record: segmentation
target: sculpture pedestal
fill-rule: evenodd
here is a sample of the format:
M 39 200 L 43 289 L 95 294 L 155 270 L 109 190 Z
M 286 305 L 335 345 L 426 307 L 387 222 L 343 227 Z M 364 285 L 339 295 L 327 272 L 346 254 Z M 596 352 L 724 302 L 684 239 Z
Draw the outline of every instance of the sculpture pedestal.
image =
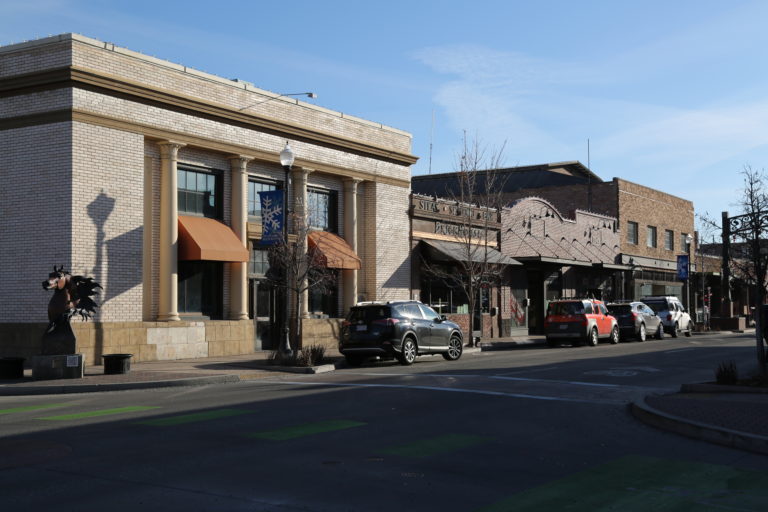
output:
M 76 338 L 68 319 L 57 323 L 53 331 L 44 333 L 42 340 L 41 355 L 47 355 L 75 354 L 76 348 Z
M 32 359 L 32 376 L 34 380 L 69 379 L 74 379 L 83 378 L 84 374 L 84 354 L 75 354 L 65 355 L 48 355 L 34 356 Z

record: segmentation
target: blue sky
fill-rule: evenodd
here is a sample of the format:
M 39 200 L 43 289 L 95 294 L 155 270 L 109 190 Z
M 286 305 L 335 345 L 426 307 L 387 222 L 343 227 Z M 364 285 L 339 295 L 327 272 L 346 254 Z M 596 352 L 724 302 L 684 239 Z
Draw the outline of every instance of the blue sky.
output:
M 464 132 L 494 153 L 503 146 L 503 163 L 510 166 L 587 159 L 593 171 L 605 180 L 620 177 L 695 201 L 696 210 L 718 218 L 723 209 L 735 213 L 745 164 L 757 170 L 768 166 L 768 29 L 768 1 L 587 1 L 389 1 L 375 3 L 331 0 L 178 2 L 170 1 L 0 0 L 0 45 L 67 32 L 78 33 L 224 77 L 239 78 L 276 93 L 312 91 L 318 94 L 315 104 L 412 132 L 414 154 L 420 157 L 413 174 L 427 173 L 431 162 L 432 172 L 453 171 Z

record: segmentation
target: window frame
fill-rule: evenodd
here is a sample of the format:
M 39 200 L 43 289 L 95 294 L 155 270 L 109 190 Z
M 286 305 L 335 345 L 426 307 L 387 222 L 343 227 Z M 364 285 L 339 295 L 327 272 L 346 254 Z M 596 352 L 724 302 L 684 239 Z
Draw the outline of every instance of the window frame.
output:
M 308 228 L 317 229 L 334 233 L 338 233 L 338 192 L 334 190 L 312 187 L 307 187 L 307 204 L 306 208 Z M 327 208 L 324 214 L 326 224 L 315 223 L 318 216 L 314 210 L 320 211 L 313 204 L 314 198 L 319 196 L 325 196 L 327 199 Z
M 665 250 L 670 251 L 674 251 L 675 244 L 674 241 L 674 230 L 665 229 L 664 242 L 664 246 Z
M 648 248 L 658 248 L 658 231 L 656 226 L 648 225 L 647 227 L 647 231 L 646 244 Z
M 258 192 L 265 190 L 284 190 L 283 182 L 260 177 L 250 176 L 248 178 L 247 191 L 247 217 L 249 221 L 257 221 L 261 224 L 261 207 Z M 269 186 L 274 187 L 270 189 L 261 188 L 259 191 L 254 188 L 254 195 L 251 194 L 252 184 L 256 185 Z M 258 212 L 252 214 L 251 211 Z M 250 207 L 253 203 L 254 208 Z M 259 208 L 255 208 L 257 204 Z
M 215 169 L 185 164 L 178 164 L 176 172 L 177 174 L 177 209 L 179 214 L 212 218 L 219 220 L 223 219 L 223 171 Z M 202 192 L 195 189 L 186 188 L 186 174 L 184 189 L 181 185 L 181 172 L 188 173 L 195 173 L 193 175 L 211 177 L 213 180 L 213 202 L 212 211 L 206 211 L 206 207 L 204 204 L 201 212 L 199 211 L 187 208 L 189 198 Z M 196 178 L 196 184 L 199 183 L 199 178 Z
M 639 223 L 632 221 L 627 221 L 627 243 L 634 245 L 639 245 Z

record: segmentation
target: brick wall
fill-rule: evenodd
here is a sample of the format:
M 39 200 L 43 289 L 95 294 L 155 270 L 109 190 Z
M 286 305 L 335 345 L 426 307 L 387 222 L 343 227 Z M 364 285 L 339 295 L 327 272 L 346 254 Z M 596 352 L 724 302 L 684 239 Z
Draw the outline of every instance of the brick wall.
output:
M 71 270 L 73 262 L 72 223 L 73 207 L 71 164 L 72 123 L 57 123 L 48 125 L 0 131 L 0 175 L 3 181 L 3 199 L 0 203 L 0 277 L 6 290 L 13 290 L 0 296 L 0 308 L 3 312 L 2 322 L 47 322 L 47 307 L 51 292 L 43 291 L 41 283 L 57 264 Z

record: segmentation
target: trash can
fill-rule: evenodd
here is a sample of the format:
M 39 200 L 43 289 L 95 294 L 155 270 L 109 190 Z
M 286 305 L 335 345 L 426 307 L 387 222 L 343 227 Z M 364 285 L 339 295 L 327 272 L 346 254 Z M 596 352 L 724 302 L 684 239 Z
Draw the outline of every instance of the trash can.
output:
M 21 357 L 0 357 L 0 379 L 22 379 L 24 376 L 24 363 L 25 359 Z
M 102 356 L 104 361 L 104 374 L 126 374 L 130 372 L 130 361 L 133 354 L 107 354 Z

